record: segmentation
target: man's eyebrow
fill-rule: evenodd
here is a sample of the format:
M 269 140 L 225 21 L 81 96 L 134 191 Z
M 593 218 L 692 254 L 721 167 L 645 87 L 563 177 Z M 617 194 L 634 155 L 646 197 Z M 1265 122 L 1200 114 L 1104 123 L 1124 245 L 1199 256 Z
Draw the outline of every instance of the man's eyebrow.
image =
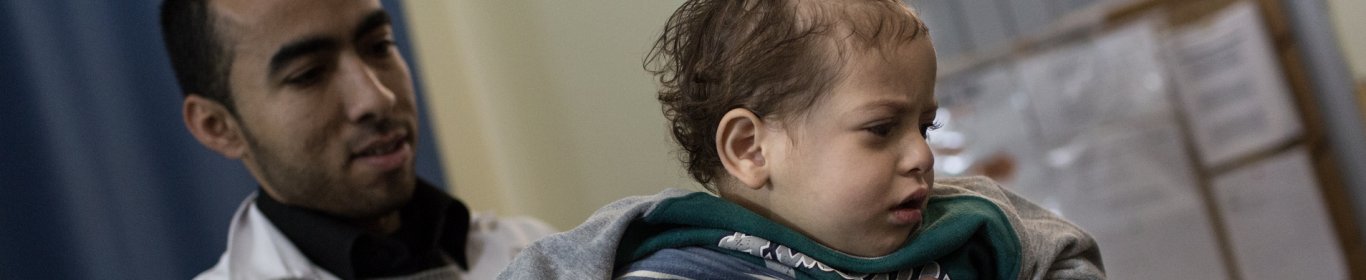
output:
M 360 38 L 375 29 L 390 25 L 391 23 L 391 19 L 388 13 L 383 8 L 372 12 L 364 18 L 354 31 L 352 38 Z
M 271 57 L 269 65 L 269 75 L 274 76 L 285 66 L 291 61 L 301 57 L 316 53 L 330 51 L 334 51 L 340 48 L 341 43 L 334 39 L 319 36 L 317 37 L 310 37 L 288 44 L 281 48 Z M 380 9 L 372 12 L 364 18 L 354 31 L 354 38 L 358 38 L 371 31 L 391 24 L 391 19 L 385 10 Z
M 281 48 L 271 57 L 269 65 L 269 76 L 275 76 L 285 66 L 290 62 L 301 57 L 312 54 L 330 51 L 334 51 L 340 48 L 340 43 L 334 39 L 323 37 L 308 37 L 288 44 Z

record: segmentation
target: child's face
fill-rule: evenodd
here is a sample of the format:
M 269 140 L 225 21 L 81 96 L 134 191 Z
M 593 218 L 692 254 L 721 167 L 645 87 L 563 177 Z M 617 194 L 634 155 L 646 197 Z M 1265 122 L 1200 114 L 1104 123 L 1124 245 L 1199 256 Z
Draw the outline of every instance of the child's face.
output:
M 919 224 L 933 180 L 933 158 L 923 133 L 934 121 L 937 106 L 933 94 L 936 71 L 935 54 L 929 37 L 923 36 L 908 43 L 883 45 L 882 50 L 873 50 L 854 56 L 844 69 L 846 77 L 802 116 L 792 118 L 781 125 L 766 125 L 772 136 L 761 140 L 765 157 L 769 162 L 771 192 L 766 207 L 778 221 L 796 229 L 826 246 L 854 255 L 868 257 L 885 255 L 900 247 Z

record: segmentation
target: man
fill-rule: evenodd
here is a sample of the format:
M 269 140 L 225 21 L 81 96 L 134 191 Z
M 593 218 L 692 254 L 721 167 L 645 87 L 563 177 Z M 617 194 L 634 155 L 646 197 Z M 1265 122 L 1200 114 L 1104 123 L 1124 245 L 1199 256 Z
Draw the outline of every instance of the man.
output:
M 472 218 L 463 204 L 414 176 L 414 158 L 418 128 L 413 84 L 406 64 L 395 47 L 388 15 L 376 0 L 167 0 L 162 7 L 162 31 L 184 95 L 182 112 L 188 130 L 204 146 L 227 157 L 240 160 L 260 184 L 260 190 L 246 199 L 233 219 L 227 249 L 217 265 L 198 278 L 262 279 L 451 278 L 492 278 L 525 244 L 552 231 L 541 222 Z

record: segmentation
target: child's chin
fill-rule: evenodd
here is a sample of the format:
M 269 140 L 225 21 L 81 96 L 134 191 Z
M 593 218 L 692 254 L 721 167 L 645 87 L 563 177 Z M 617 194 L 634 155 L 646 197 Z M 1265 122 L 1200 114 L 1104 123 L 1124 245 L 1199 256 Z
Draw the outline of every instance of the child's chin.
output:
M 903 238 L 894 238 L 890 239 L 882 246 L 873 251 L 871 255 L 862 257 L 880 257 L 892 254 L 893 253 L 909 244 L 914 237 L 915 232 L 907 232 L 905 235 L 899 235 Z
M 881 257 L 889 255 L 897 251 L 903 247 L 908 243 L 910 239 L 908 238 L 898 242 L 894 242 L 885 247 L 875 251 L 872 255 L 862 257 Z

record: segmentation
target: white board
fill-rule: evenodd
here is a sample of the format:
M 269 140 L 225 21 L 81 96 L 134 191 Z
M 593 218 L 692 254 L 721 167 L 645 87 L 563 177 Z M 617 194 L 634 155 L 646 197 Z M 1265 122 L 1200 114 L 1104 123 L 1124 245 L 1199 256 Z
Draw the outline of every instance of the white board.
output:
M 1227 173 L 1214 179 L 1214 193 L 1242 276 L 1246 279 L 1347 279 L 1345 260 L 1330 219 L 1309 156 L 1302 150 L 1296 149 Z
M 1291 140 L 1299 135 L 1302 129 L 1292 103 L 1291 96 L 1272 48 L 1262 20 L 1252 2 L 1241 2 L 1222 11 L 1205 24 L 1189 27 L 1174 34 L 1168 42 L 1180 104 L 1188 116 L 1202 164 L 1207 167 L 1215 167 L 1252 153 L 1269 149 Z

